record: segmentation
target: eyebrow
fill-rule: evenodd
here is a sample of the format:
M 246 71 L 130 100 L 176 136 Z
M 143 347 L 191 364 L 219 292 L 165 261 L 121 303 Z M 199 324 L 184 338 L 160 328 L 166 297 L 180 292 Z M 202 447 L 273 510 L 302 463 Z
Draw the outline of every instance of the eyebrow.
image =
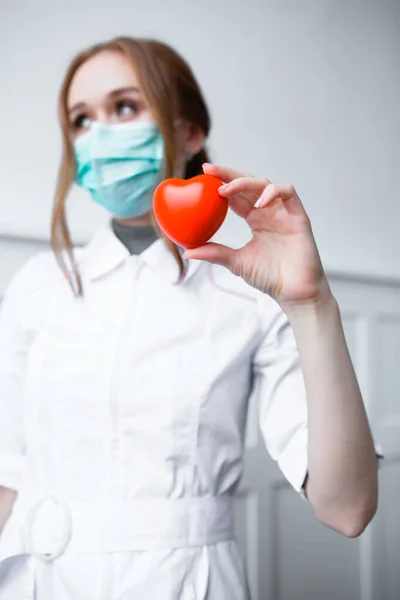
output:
M 114 90 L 113 91 L 109 93 L 109 96 L 113 97 L 127 93 L 131 92 L 138 93 L 140 94 L 140 90 L 138 87 L 132 86 L 130 87 L 125 87 Z
M 126 93 L 135 93 L 140 94 L 141 92 L 139 88 L 134 86 L 130 86 L 132 87 L 127 87 L 119 88 L 110 92 L 108 95 L 111 98 L 120 96 Z M 69 109 L 68 110 L 69 115 L 77 111 L 83 110 L 87 107 L 86 103 L 82 102 L 78 102 Z

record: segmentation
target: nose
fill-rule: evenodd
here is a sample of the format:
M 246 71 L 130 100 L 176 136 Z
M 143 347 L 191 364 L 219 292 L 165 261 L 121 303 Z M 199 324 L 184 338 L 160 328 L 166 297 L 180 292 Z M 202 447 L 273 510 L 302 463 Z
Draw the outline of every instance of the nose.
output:
M 109 124 L 113 122 L 112 115 L 111 115 L 104 109 L 98 109 L 96 112 L 95 116 L 95 120 L 100 123 L 105 124 Z

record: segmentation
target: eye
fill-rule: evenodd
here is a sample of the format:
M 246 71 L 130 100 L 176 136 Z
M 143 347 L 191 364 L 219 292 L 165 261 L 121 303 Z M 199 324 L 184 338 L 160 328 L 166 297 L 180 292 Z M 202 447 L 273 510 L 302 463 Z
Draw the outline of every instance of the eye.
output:
M 91 123 L 91 119 L 86 114 L 82 114 L 80 115 L 79 115 L 73 120 L 72 124 L 72 128 L 74 132 L 79 133 L 89 128 Z
M 118 102 L 116 106 L 116 111 L 119 116 L 125 118 L 132 118 L 137 114 L 138 110 L 138 104 L 133 101 L 129 100 L 124 100 Z

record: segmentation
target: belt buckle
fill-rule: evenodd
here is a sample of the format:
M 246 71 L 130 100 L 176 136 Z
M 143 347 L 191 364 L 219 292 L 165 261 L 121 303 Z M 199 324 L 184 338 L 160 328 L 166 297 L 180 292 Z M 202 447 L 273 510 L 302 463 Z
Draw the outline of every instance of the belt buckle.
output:
M 72 522 L 71 513 L 68 504 L 64 501 L 52 495 L 48 495 L 36 502 L 30 510 L 26 519 L 25 528 L 25 537 L 27 549 L 29 554 L 42 562 L 52 562 L 63 554 L 70 541 L 72 532 Z M 62 509 L 63 519 L 63 525 L 59 543 L 53 551 L 49 552 L 36 552 L 34 546 L 33 533 L 33 529 L 36 518 L 39 511 L 45 504 L 49 502 Z

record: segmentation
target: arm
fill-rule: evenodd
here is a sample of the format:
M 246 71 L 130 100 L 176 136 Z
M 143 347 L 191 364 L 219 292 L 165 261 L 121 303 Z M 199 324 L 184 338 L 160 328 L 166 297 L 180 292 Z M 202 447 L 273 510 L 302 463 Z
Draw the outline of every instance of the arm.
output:
M 372 438 L 363 402 L 345 339 L 338 305 L 328 290 L 325 298 L 315 305 L 291 308 L 287 307 L 285 311 L 291 324 L 296 340 L 307 394 L 308 416 L 308 475 L 305 486 L 305 492 L 319 519 L 325 524 L 349 537 L 359 536 L 375 514 L 377 506 L 377 462 Z
M 271 326 L 266 320 L 267 335 L 255 358 L 254 367 L 262 382 L 262 405 L 261 426 L 269 451 L 295 489 L 303 488 L 319 519 L 329 526 L 351 537 L 360 534 L 374 515 L 377 503 L 377 461 L 363 403 L 346 344 L 338 307 L 330 291 L 313 235 L 309 218 L 293 186 L 273 184 L 268 180 L 244 176 L 228 168 L 205 165 L 205 172 L 216 176 L 228 183 L 219 188 L 219 193 L 229 199 L 230 207 L 246 221 L 252 231 L 252 238 L 243 248 L 235 249 L 213 243 L 185 252 L 185 257 L 210 261 L 224 266 L 278 304 L 282 313 Z
M 15 491 L 4 487 L 0 487 L 0 536 L 6 522 L 11 514 L 12 507 L 17 495 Z

